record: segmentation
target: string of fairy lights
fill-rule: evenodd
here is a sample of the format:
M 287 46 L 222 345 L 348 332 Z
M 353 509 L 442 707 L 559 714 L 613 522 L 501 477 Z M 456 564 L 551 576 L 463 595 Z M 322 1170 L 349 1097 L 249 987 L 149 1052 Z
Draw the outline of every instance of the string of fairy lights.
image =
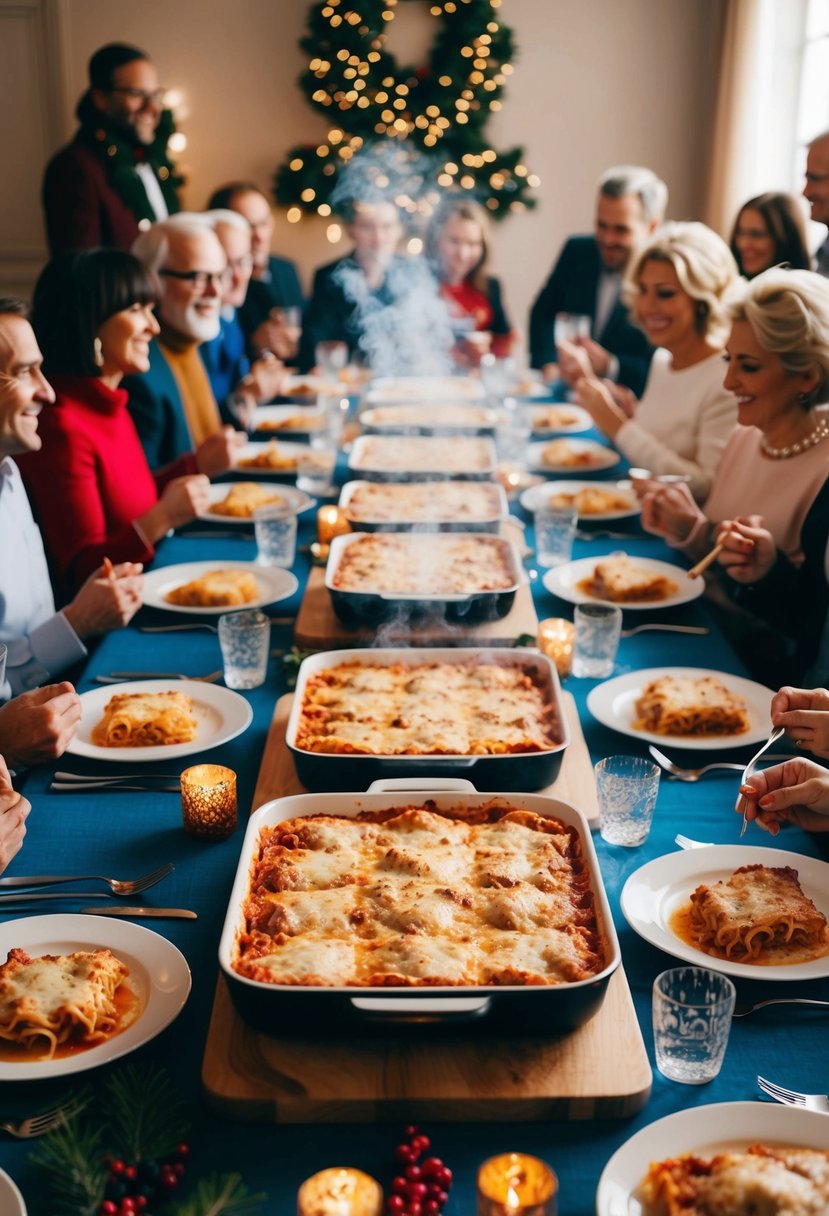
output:
M 373 187 L 385 190 L 415 225 L 432 213 L 446 189 L 470 193 L 497 218 L 534 206 L 539 179 L 525 164 L 520 146 L 498 151 L 484 135 L 489 117 L 501 109 L 503 88 L 513 71 L 511 31 L 498 16 L 501 0 L 434 0 L 428 11 L 438 24 L 426 65 L 401 67 L 386 47 L 388 29 L 402 0 L 323 0 L 310 6 L 307 32 L 299 44 L 309 57 L 299 82 L 311 106 L 326 117 L 331 125 L 320 143 L 292 148 L 275 174 L 274 194 L 292 224 L 313 216 L 329 221 L 327 238 L 336 243 L 342 232 L 335 220 L 337 182 L 354 158 L 387 143 L 397 154 L 383 156 L 367 170 Z

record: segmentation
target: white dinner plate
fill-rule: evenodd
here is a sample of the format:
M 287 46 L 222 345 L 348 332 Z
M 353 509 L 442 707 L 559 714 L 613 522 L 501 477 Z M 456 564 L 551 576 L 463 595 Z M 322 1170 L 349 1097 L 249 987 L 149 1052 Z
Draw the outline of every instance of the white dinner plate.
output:
M 629 481 L 616 483 L 575 480 L 557 480 L 534 485 L 523 491 L 519 500 L 522 507 L 531 513 L 546 507 L 555 494 L 576 494 L 585 489 L 596 490 L 607 490 L 621 495 L 629 500 L 629 506 L 598 513 L 580 514 L 579 519 L 585 522 L 606 522 L 634 516 L 640 513 L 641 508 Z
M 629 924 L 643 939 L 676 958 L 739 978 L 767 981 L 809 980 L 829 976 L 829 956 L 804 962 L 771 966 L 736 962 L 718 958 L 682 940 L 670 928 L 670 919 L 679 906 L 688 903 L 691 894 L 701 883 L 707 885 L 728 879 L 738 867 L 758 864 L 770 867 L 790 866 L 797 871 L 803 892 L 829 917 L 829 863 L 806 856 L 768 847 L 734 844 L 683 850 L 661 856 L 645 864 L 629 876 L 621 892 L 621 908 Z M 735 832 L 739 829 L 739 817 L 733 813 Z
M 565 403 L 551 403 L 546 405 L 529 405 L 524 408 L 531 421 L 531 432 L 534 437 L 574 434 L 590 430 L 594 424 L 588 412 L 581 407 Z M 549 414 L 553 414 L 553 420 L 545 421 Z M 558 416 L 562 421 L 556 421 Z
M 672 746 L 692 750 L 723 750 L 765 742 L 771 728 L 770 707 L 774 691 L 754 681 L 727 672 L 691 667 L 665 667 L 638 670 L 615 677 L 596 686 L 588 694 L 587 707 L 597 720 L 620 733 L 664 747 Z M 747 732 L 696 737 L 653 733 L 633 726 L 636 715 L 634 704 L 648 682 L 664 676 L 699 678 L 710 676 L 717 679 L 732 692 L 746 701 L 750 724 Z
M 260 431 L 263 435 L 281 440 L 293 436 L 310 434 L 321 430 L 325 422 L 325 415 L 322 410 L 304 407 L 298 408 L 288 405 L 266 405 L 255 408 L 249 428 L 253 431 Z M 280 425 L 291 419 L 301 423 L 282 430 Z
M 274 436 L 269 439 L 265 437 L 258 441 L 245 444 L 234 450 L 234 464 L 229 471 L 244 479 L 270 478 L 291 479 L 296 476 L 296 461 L 308 454 L 308 444 L 293 442 L 284 439 L 280 436 Z M 260 455 L 265 447 L 272 442 L 277 443 L 279 454 L 291 462 L 289 467 L 272 469 L 272 468 L 241 467 L 238 461 L 255 458 Z
M 585 439 L 566 439 L 562 438 L 560 442 L 565 443 L 574 456 L 590 457 L 590 465 L 574 465 L 569 463 L 553 464 L 546 463 L 543 459 L 543 453 L 550 443 L 559 440 L 550 440 L 529 444 L 527 467 L 533 471 L 551 474 L 557 473 L 585 475 L 614 467 L 620 463 L 621 457 L 617 452 L 593 440 Z
M 274 566 L 260 565 L 254 562 L 214 561 L 184 563 L 150 570 L 145 573 L 143 604 L 150 607 L 174 612 L 213 616 L 235 611 L 260 608 L 291 596 L 298 589 L 298 581 L 290 571 Z M 214 570 L 238 570 L 250 572 L 254 577 L 259 587 L 260 593 L 256 599 L 242 605 L 198 607 L 169 603 L 165 598 L 171 591 Z
M 5 1216 L 27 1216 L 27 1210 L 21 1193 L 11 1177 L 4 1171 L 0 1169 L 0 1211 Z
M 10 948 L 21 947 L 32 957 L 108 948 L 130 969 L 129 982 L 139 999 L 141 1011 L 133 1022 L 118 1034 L 93 1047 L 59 1059 L 25 1060 L 0 1060 L 0 1081 L 29 1081 L 70 1075 L 94 1068 L 124 1056 L 155 1037 L 173 1021 L 184 1005 L 190 992 L 191 978 L 186 960 L 177 948 L 165 938 L 142 926 L 113 918 L 62 913 L 54 915 L 41 915 L 6 921 L 0 927 L 0 957 L 4 962 Z M 0 1210 L 5 1214 L 7 1209 L 0 1204 Z
M 754 1143 L 795 1146 L 826 1151 L 828 1126 L 826 1117 L 817 1112 L 788 1108 L 775 1103 L 741 1101 L 706 1105 L 678 1111 L 652 1123 L 632 1136 L 610 1158 L 600 1177 L 596 1198 L 596 1216 L 643 1216 L 644 1206 L 640 1185 L 651 1163 L 689 1152 L 706 1157 L 728 1150 L 742 1151 Z
M 252 707 L 239 693 L 219 685 L 186 679 L 153 679 L 130 681 L 90 690 L 80 695 L 82 715 L 78 730 L 67 749 L 67 753 L 114 763 L 137 763 L 178 759 L 217 747 L 241 734 L 252 721 Z M 140 747 L 103 747 L 93 742 L 92 732 L 103 716 L 105 708 L 112 696 L 125 693 L 158 693 L 178 690 L 192 698 L 192 713 L 197 721 L 197 736 L 192 742 Z
M 672 564 L 635 555 L 630 555 L 635 566 L 655 575 L 665 576 L 678 586 L 676 592 L 660 600 L 621 601 L 618 606 L 625 610 L 657 610 L 675 606 L 692 601 L 702 595 L 705 587 L 703 578 L 689 579 L 684 568 Z M 595 602 L 613 602 L 580 590 L 578 584 L 591 576 L 599 558 L 589 557 L 570 562 L 547 571 L 542 578 L 546 589 L 563 600 L 575 604 Z
M 208 489 L 208 508 L 198 515 L 198 519 L 226 526 L 240 525 L 250 527 L 254 524 L 251 516 L 230 516 L 214 512 L 211 508 L 213 504 L 223 501 L 227 496 L 233 484 L 240 484 L 228 482 L 210 485 Z M 296 488 L 279 484 L 272 487 L 273 495 L 289 505 L 299 515 L 315 504 L 315 500 Z M 263 474 L 264 470 L 243 470 L 252 474 L 251 480 Z M 307 452 L 307 445 L 291 445 Z

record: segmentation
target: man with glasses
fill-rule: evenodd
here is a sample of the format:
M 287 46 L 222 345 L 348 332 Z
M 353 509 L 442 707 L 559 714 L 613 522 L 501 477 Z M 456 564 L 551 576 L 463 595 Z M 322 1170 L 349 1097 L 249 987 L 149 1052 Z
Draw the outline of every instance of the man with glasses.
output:
M 159 277 L 161 293 L 157 310 L 160 332 L 150 345 L 150 369 L 142 375 L 125 377 L 122 386 L 129 393 L 129 406 L 151 469 L 157 469 L 192 454 L 192 471 L 214 476 L 230 468 L 235 448 L 244 438 L 224 425 L 198 348 L 215 338 L 219 332 L 222 295 L 228 280 L 227 261 L 223 248 L 205 215 L 183 212 L 155 224 L 136 238 L 131 252 Z
M 42 190 L 48 240 L 52 256 L 67 249 L 111 246 L 128 250 L 140 230 L 180 209 L 176 190 L 180 182 L 167 155 L 167 144 L 173 129 L 171 113 L 163 108 L 164 89 L 160 87 L 157 70 L 144 52 L 128 45 L 110 44 L 98 50 L 89 61 L 89 87 L 79 101 L 76 112 L 80 125 L 72 142 L 56 154 L 47 167 Z

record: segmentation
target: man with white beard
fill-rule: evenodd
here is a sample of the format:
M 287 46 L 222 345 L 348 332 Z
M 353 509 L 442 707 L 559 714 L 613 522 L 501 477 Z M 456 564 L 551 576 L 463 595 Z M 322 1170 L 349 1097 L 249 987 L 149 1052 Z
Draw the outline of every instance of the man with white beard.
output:
M 227 271 L 225 253 L 209 222 L 199 214 L 182 213 L 154 224 L 136 238 L 131 251 L 160 278 L 161 291 L 157 315 L 162 330 L 150 346 L 150 370 L 143 375 L 126 377 L 121 386 L 129 393 L 129 407 L 151 468 L 158 469 L 192 452 L 194 470 L 212 477 L 227 470 L 233 462 L 233 452 L 245 437 L 222 425 L 216 400 L 198 350 L 200 344 L 215 339 L 220 327 L 221 295 Z

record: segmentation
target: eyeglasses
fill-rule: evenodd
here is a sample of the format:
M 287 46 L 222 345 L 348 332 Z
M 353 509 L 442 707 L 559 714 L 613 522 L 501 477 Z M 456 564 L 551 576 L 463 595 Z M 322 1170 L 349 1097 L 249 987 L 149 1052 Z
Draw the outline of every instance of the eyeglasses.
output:
M 168 277 L 189 282 L 196 291 L 203 292 L 209 284 L 218 289 L 226 285 L 230 281 L 227 269 L 220 272 L 209 272 L 202 270 L 180 271 L 163 267 L 158 273 L 161 277 Z
M 150 91 L 141 89 L 136 87 L 120 86 L 113 86 L 107 91 L 111 93 L 121 93 L 132 100 L 140 101 L 143 107 L 151 104 L 159 106 L 162 105 L 166 92 L 166 88 L 160 88 Z

